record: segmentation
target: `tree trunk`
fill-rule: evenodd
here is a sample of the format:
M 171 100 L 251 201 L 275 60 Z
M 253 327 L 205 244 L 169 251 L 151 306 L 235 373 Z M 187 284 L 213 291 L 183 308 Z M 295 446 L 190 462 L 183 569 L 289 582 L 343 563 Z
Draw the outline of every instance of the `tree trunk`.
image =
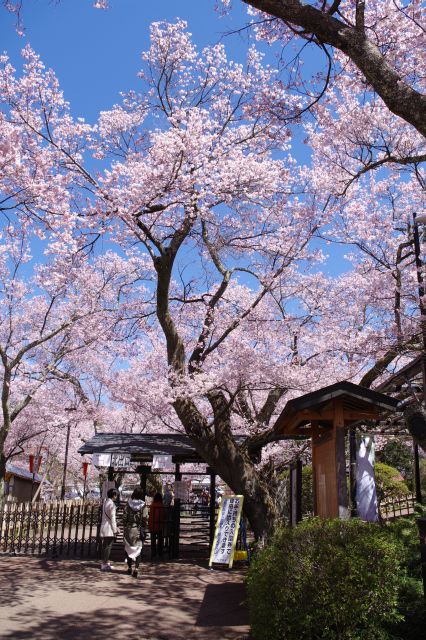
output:
M 5 502 L 5 485 L 6 465 L 6 458 L 3 451 L 3 446 L 0 449 L 0 509 L 2 508 Z
M 213 429 L 209 424 L 192 399 L 187 396 L 178 396 L 174 403 L 174 408 L 187 434 L 191 439 L 198 453 L 228 485 L 234 492 L 244 496 L 244 509 L 257 540 L 270 536 L 276 523 L 277 511 L 268 486 L 257 472 L 254 464 L 245 450 L 237 446 L 231 432 L 231 427 L 228 403 L 220 391 L 211 391 L 207 395 L 215 416 Z M 169 291 L 173 264 L 178 250 L 193 224 L 190 216 L 176 232 L 167 249 L 162 249 L 162 254 L 153 261 L 158 276 L 157 293 L 157 316 L 166 339 L 167 347 L 167 359 L 170 370 L 170 386 L 176 388 L 187 373 L 185 347 L 169 309 Z
M 248 519 L 257 540 L 261 540 L 270 537 L 277 523 L 278 511 L 271 491 L 272 487 L 268 486 L 256 469 L 246 450 L 237 446 L 232 436 L 221 429 L 221 425 L 216 424 L 216 433 L 212 432 L 206 424 L 200 421 L 200 415 L 192 400 L 185 398 L 177 398 L 174 404 L 175 409 L 179 418 L 187 433 L 201 457 L 205 460 L 236 494 L 244 495 L 244 512 Z

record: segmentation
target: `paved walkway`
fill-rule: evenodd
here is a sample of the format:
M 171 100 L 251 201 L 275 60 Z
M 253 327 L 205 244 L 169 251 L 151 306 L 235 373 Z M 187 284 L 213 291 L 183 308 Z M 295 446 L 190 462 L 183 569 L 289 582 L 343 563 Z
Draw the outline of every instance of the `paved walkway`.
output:
M 0 556 L 0 640 L 19 640 L 23 639 L 42 640 L 180 640 L 249 640 L 248 613 L 244 605 L 244 569 L 210 571 L 206 563 L 185 561 L 144 564 L 138 580 L 127 575 L 125 563 L 116 564 L 114 573 L 101 573 L 97 562 L 89 560 L 58 560 Z

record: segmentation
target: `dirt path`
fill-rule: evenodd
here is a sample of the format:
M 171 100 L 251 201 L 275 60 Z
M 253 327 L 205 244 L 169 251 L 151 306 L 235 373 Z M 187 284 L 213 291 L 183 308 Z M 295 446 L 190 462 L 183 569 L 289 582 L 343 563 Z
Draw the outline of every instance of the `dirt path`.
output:
M 249 631 L 247 611 L 244 605 L 244 570 L 210 571 L 206 564 L 186 561 L 144 564 L 140 578 L 136 580 L 127 575 L 124 563 L 116 564 L 114 573 L 101 573 L 97 562 L 86 560 L 51 560 L 39 558 L 9 557 L 1 556 L 0 561 L 0 640 L 19 640 L 23 639 L 42 640 L 107 640 L 111 639 L 124 640 L 248 640 Z

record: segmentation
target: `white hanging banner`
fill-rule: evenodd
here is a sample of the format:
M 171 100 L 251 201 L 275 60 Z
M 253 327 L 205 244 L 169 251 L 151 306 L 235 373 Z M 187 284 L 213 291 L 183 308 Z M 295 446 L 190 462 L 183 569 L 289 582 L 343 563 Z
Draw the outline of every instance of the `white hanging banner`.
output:
M 374 446 L 374 439 L 370 436 L 357 436 L 356 477 L 356 492 L 357 514 L 360 519 L 373 522 L 378 521 L 378 512 L 376 490 L 374 470 L 375 455 Z
M 221 503 L 219 514 L 216 526 L 215 535 L 209 562 L 209 567 L 213 564 L 222 564 L 227 565 L 232 569 L 234 553 L 237 540 L 243 503 L 243 495 L 223 496 Z
M 93 454 L 92 457 L 92 465 L 102 467 L 109 467 L 111 462 L 111 454 Z
M 161 470 L 168 471 L 173 470 L 172 456 L 168 455 L 153 455 L 153 460 L 151 468 L 153 470 Z

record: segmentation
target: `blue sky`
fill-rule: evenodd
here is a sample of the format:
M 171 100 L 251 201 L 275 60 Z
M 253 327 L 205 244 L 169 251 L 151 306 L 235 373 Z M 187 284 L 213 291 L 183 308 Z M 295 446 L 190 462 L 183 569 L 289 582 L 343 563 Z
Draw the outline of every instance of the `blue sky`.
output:
M 150 22 L 161 20 L 173 21 L 177 17 L 185 19 L 196 43 L 200 47 L 219 41 L 223 36 L 230 57 L 243 59 L 247 48 L 247 35 L 224 36 L 229 32 L 245 26 L 248 21 L 245 7 L 238 1 L 230 14 L 222 18 L 214 9 L 215 0 L 157 0 L 153 2 L 145 0 L 112 0 L 110 11 L 94 10 L 92 0 L 62 0 L 58 3 L 47 0 L 24 0 L 23 16 L 25 36 L 20 38 L 14 28 L 14 17 L 2 11 L 0 30 L 0 50 L 8 52 L 14 64 L 18 63 L 20 49 L 27 41 L 39 53 L 46 66 L 54 69 L 75 116 L 81 116 L 92 122 L 100 110 L 109 108 L 119 100 L 119 91 L 138 86 L 136 75 L 140 67 L 140 53 L 148 47 Z

